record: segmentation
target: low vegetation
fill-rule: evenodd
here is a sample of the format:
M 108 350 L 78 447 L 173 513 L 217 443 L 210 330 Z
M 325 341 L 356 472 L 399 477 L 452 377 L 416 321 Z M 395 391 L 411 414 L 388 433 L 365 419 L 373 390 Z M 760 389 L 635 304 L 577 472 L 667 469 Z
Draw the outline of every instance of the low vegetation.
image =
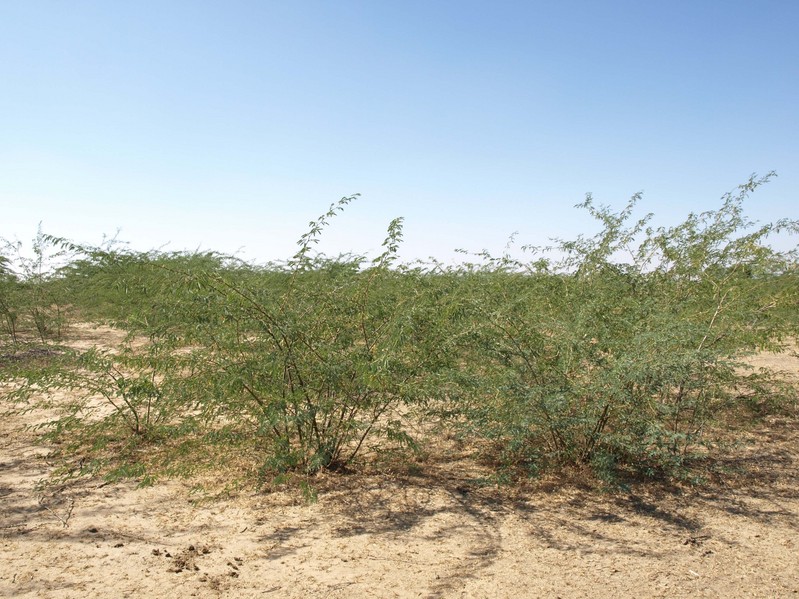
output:
M 619 213 L 594 203 L 590 196 L 581 205 L 600 225 L 598 234 L 558 241 L 550 248 L 522 248 L 522 257 L 484 255 L 457 266 L 400 263 L 396 256 L 402 240 L 402 219 L 391 221 L 380 256 L 345 255 L 332 258 L 313 252 L 323 230 L 355 197 L 344 198 L 308 227 L 294 256 L 284 263 L 259 266 L 214 253 L 132 252 L 113 242 L 101 248 L 84 247 L 38 233 L 33 245 L 34 259 L 22 259 L 20 244 L 6 244 L 0 263 L 0 376 L 13 385 L 4 402 L 12 409 L 35 409 L 59 390 L 67 391 L 59 417 L 46 425 L 47 438 L 61 448 L 65 475 L 94 472 L 141 477 L 189 470 L 204 459 L 249 455 L 263 481 L 289 473 L 347 470 L 381 455 L 408 456 L 424 451 L 435 433 L 469 442 L 504 477 L 530 476 L 579 466 L 608 481 L 631 477 L 674 478 L 693 474 L 725 423 L 740 422 L 740 414 L 796 413 L 796 391 L 776 373 L 748 368 L 746 358 L 757 351 L 786 351 L 799 332 L 799 276 L 796 253 L 771 250 L 769 235 L 799 231 L 796 221 L 754 224 L 743 215 L 744 200 L 770 176 L 751 180 L 725 197 L 719 210 L 691 215 L 676 227 L 654 227 L 651 215 L 634 220 L 638 195 Z M 107 323 L 128 333 L 121 348 L 76 350 L 62 344 L 70 322 Z

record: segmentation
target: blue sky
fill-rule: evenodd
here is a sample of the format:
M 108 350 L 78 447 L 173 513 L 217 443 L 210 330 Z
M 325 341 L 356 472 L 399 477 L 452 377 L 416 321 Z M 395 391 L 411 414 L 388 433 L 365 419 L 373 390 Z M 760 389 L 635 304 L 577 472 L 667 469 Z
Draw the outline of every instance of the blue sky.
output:
M 500 252 L 513 231 L 524 244 L 594 231 L 593 223 L 573 208 L 590 191 L 600 203 L 621 207 L 633 193 L 644 191 L 641 212 L 656 212 L 658 223 L 675 224 L 689 212 L 716 208 L 721 195 L 756 173 L 777 170 L 779 177 L 752 197 L 748 212 L 754 219 L 799 218 L 799 65 L 799 2 L 673 1 L 337 1 L 72 1 L 2 0 L 0 14 L 0 237 L 31 239 L 40 220 L 47 232 L 94 244 L 117 230 L 137 249 L 213 249 L 263 261 L 289 257 L 308 223 L 338 198 L 358 192 L 363 197 L 333 224 L 320 247 L 329 253 L 376 251 L 391 217 L 405 216 L 404 258 L 450 257 L 455 247 Z

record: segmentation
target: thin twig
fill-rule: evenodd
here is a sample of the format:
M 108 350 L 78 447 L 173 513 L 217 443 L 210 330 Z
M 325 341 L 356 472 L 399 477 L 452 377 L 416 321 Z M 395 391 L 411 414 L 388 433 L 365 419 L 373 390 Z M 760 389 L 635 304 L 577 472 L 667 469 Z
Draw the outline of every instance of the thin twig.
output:
M 64 528 L 68 528 L 69 524 L 68 522 L 72 514 L 74 508 L 75 502 L 74 498 L 70 498 L 69 506 L 66 512 L 66 516 L 63 518 L 56 512 L 44 503 L 44 495 L 38 497 L 38 503 L 59 520 L 62 524 Z

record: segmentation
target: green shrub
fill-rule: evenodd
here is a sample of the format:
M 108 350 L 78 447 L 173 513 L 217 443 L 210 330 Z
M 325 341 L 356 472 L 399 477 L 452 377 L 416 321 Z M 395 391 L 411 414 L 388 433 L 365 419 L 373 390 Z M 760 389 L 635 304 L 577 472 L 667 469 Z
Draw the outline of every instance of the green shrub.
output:
M 403 427 L 409 408 L 428 399 L 432 391 L 427 383 L 441 366 L 442 357 L 427 326 L 430 306 L 417 302 L 423 273 L 393 265 L 401 234 L 401 220 L 391 222 L 382 254 L 370 262 L 360 256 L 332 259 L 311 256 L 311 248 L 326 225 L 352 198 L 345 198 L 321 217 L 300 240 L 300 249 L 284 268 L 260 273 L 214 272 L 193 279 L 200 287 L 190 317 L 195 326 L 185 340 L 197 347 L 191 352 L 197 375 L 191 379 L 209 417 L 246 423 L 262 441 L 267 471 L 298 469 L 308 472 L 347 467 L 370 439 L 413 447 L 413 441 Z
M 346 468 L 373 439 L 377 444 L 414 448 L 414 440 L 406 433 L 405 422 L 413 407 L 429 400 L 437 391 L 431 382 L 449 359 L 437 338 L 447 333 L 434 317 L 436 306 L 420 299 L 429 280 L 422 271 L 394 264 L 402 235 L 401 220 L 391 222 L 381 255 L 371 261 L 359 255 L 330 259 L 311 252 L 326 224 L 354 198 L 344 198 L 316 221 L 299 241 L 299 250 L 287 264 L 259 268 L 213 254 L 144 254 L 88 248 L 67 270 L 66 280 L 85 312 L 129 330 L 129 346 L 121 353 L 90 351 L 78 356 L 75 368 L 62 370 L 47 379 L 30 375 L 35 388 L 68 388 L 87 399 L 67 416 L 73 426 L 89 426 L 99 436 L 113 431 L 158 441 L 158 431 L 195 431 L 180 424 L 187 420 L 203 423 L 207 430 L 232 429 L 247 432 L 261 454 L 265 472 Z M 89 397 L 100 397 L 112 409 L 98 421 L 88 412 Z
M 701 449 L 713 424 L 744 406 L 778 410 L 796 390 L 772 373 L 746 370 L 744 359 L 754 351 L 782 349 L 799 334 L 799 277 L 795 253 L 778 253 L 765 244 L 770 233 L 798 231 L 793 220 L 757 227 L 743 216 L 743 200 L 768 178 L 750 180 L 714 211 L 691 216 L 674 228 L 652 228 L 650 216 L 633 220 L 638 195 L 618 214 L 587 199 L 580 206 L 599 222 L 600 232 L 530 252 L 526 261 L 481 254 L 481 261 L 448 268 L 439 263 L 404 265 L 397 262 L 403 221 L 392 220 L 380 256 L 343 255 L 332 259 L 313 252 L 324 229 L 354 198 L 344 198 L 311 225 L 287 263 L 256 266 L 214 253 L 131 252 L 115 244 L 90 249 L 39 234 L 36 245 L 51 244 L 70 263 L 48 271 L 43 250 L 20 277 L 0 260 L 0 315 L 8 337 L 14 339 L 21 319 L 33 326 L 44 340 L 53 328 L 52 306 L 69 306 L 87 320 L 112 323 L 130 333 L 122 349 L 62 352 L 45 360 L 0 364 L 0 374 L 18 386 L 12 397 L 24 406 L 47 390 L 64 389 L 71 398 L 62 417 L 51 423 L 51 438 L 68 441 L 69 453 L 85 455 L 91 471 L 104 467 L 117 474 L 147 472 L 142 458 L 160 452 L 170 472 L 212 450 L 247 453 L 264 476 L 346 469 L 367 450 L 414 450 L 427 439 L 410 435 L 411 425 L 423 431 L 434 413 L 444 425 L 476 440 L 494 463 L 530 474 L 577 465 L 608 479 L 624 473 L 677 476 Z M 39 327 L 36 309 L 46 316 Z
M 15 350 L 24 338 L 29 341 L 28 329 L 34 331 L 40 342 L 45 343 L 49 340 L 61 340 L 65 328 L 68 324 L 72 307 L 69 301 L 69 295 L 65 287 L 60 267 L 71 258 L 68 252 L 57 246 L 39 229 L 31 245 L 32 256 L 27 256 L 23 250 L 23 243 L 0 239 L 4 251 L 0 261 L 0 331 L 10 339 Z
M 751 180 L 736 193 L 727 195 L 720 210 L 691 216 L 678 227 L 654 229 L 648 226 L 650 216 L 628 225 L 637 197 L 619 214 L 594 205 L 590 197 L 581 205 L 604 227 L 598 235 L 558 243 L 554 260 L 537 254 L 529 264 L 497 259 L 471 277 L 471 320 L 483 323 L 473 334 L 466 350 L 482 376 L 467 410 L 474 428 L 488 438 L 499 441 L 509 462 L 534 470 L 566 464 L 590 464 L 598 470 L 630 469 L 649 474 L 674 474 L 705 437 L 707 425 L 727 407 L 747 380 L 742 358 L 756 350 L 781 348 L 781 341 L 796 333 L 796 263 L 793 256 L 772 251 L 763 242 L 772 231 L 797 231 L 797 222 L 784 221 L 755 228 L 742 215 L 742 202 L 764 180 Z

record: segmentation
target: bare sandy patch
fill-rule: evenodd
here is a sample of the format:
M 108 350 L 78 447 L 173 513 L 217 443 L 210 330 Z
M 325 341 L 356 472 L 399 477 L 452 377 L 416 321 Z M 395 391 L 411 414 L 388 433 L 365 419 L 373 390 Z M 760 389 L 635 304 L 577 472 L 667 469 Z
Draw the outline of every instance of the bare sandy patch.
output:
M 48 447 L 37 444 L 35 431 L 23 428 L 47 415 L 33 413 L 0 419 L 0 596 L 42 598 L 125 597 L 492 597 L 799 597 L 799 431 L 795 420 L 771 417 L 752 430 L 742 445 L 716 464 L 719 472 L 706 487 L 681 489 L 645 486 L 609 494 L 550 479 L 529 488 L 499 489 L 478 483 L 480 469 L 465 451 L 437 454 L 421 465 L 417 474 L 323 474 L 314 480 L 319 500 L 308 505 L 297 492 L 232 492 L 228 497 L 202 501 L 191 480 L 168 480 L 148 488 L 87 478 L 48 487 L 39 484 L 52 470 Z M 79 343 L 94 343 L 106 333 L 87 329 Z

